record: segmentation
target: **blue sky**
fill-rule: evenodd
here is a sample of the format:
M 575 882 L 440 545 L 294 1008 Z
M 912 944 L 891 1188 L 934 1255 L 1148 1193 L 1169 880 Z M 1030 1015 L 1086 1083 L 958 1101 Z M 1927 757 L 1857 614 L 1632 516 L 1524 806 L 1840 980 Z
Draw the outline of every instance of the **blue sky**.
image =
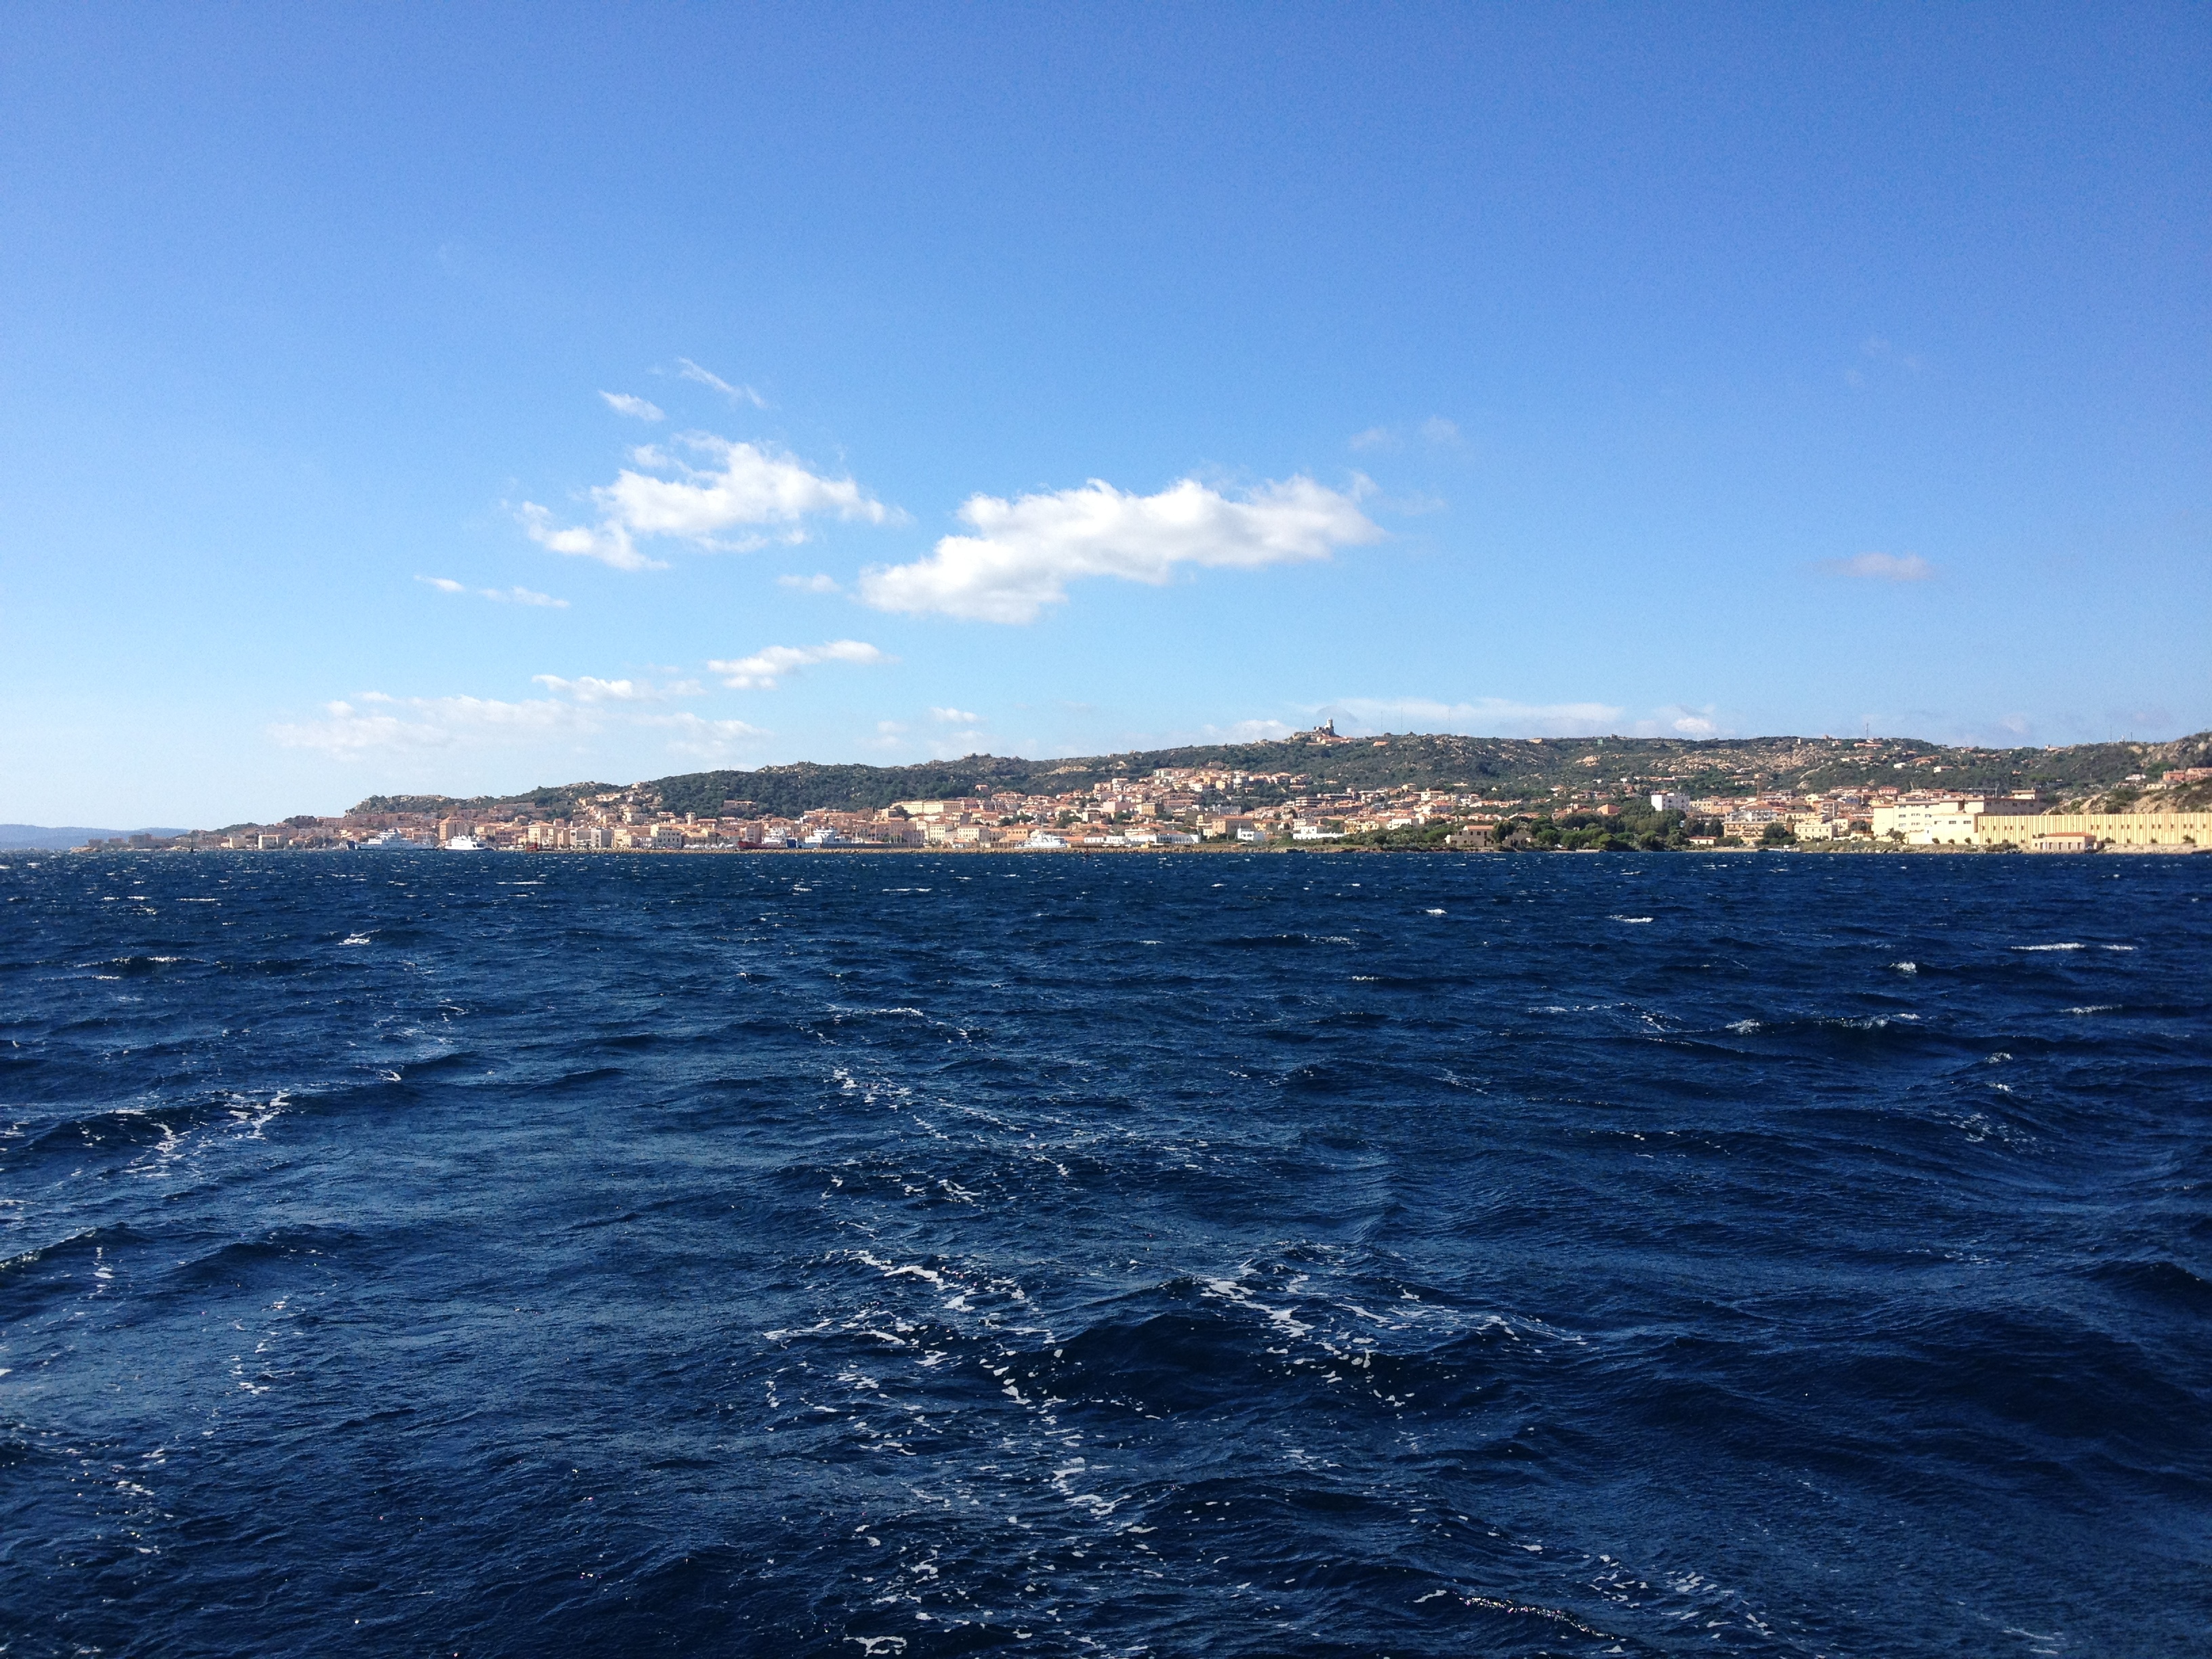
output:
M 481 791 L 769 762 L 1080 752 L 1339 725 L 1494 733 L 1880 732 L 2042 744 L 2212 726 L 2206 200 L 2212 199 L 2212 26 L 2202 7 L 16 7 L 0 63 L 0 819 L 198 824 L 342 806 L 374 790 Z

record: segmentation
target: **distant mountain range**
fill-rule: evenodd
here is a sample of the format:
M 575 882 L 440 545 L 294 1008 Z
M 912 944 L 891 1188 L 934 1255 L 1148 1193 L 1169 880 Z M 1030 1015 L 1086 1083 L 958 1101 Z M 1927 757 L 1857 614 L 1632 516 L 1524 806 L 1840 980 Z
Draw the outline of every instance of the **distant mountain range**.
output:
M 16 823 L 0 823 L 0 851 L 28 850 L 68 850 L 93 839 L 109 839 L 136 834 L 172 836 L 184 833 L 181 830 L 171 828 L 151 828 L 127 830 L 79 826 L 46 826 Z

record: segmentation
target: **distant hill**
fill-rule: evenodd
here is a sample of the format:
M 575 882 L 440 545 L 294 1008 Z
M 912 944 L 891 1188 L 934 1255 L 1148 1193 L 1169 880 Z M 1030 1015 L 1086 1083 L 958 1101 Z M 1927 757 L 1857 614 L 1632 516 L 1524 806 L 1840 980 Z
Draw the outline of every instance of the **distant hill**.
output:
M 2021 748 L 1952 747 L 1911 738 L 1860 739 L 1786 737 L 1702 740 L 1614 737 L 1523 739 L 1409 733 L 1330 741 L 1310 738 L 1042 760 L 981 755 L 896 767 L 810 763 L 669 775 L 641 784 L 665 810 L 715 815 L 734 800 L 744 811 L 793 816 L 812 808 L 870 811 L 904 799 L 951 799 L 981 788 L 1043 794 L 1175 767 L 1289 774 L 1308 781 L 1239 792 L 1261 800 L 1326 786 L 1375 790 L 1401 785 L 1470 790 L 1499 797 L 1540 793 L 1559 784 L 1627 792 L 1662 784 L 1695 795 L 1771 788 L 1818 791 L 1858 783 L 1965 789 L 2037 788 L 2064 799 L 2125 791 L 2130 775 L 2212 764 L 2212 731 L 2161 744 L 2117 743 Z M 591 781 L 495 797 L 371 796 L 356 811 L 526 811 L 538 817 L 566 816 L 578 801 L 618 786 Z
M 126 830 L 76 826 L 45 826 L 15 823 L 0 823 L 0 851 L 21 850 L 68 850 L 93 839 L 108 839 L 136 834 L 173 836 L 185 832 L 171 827 Z

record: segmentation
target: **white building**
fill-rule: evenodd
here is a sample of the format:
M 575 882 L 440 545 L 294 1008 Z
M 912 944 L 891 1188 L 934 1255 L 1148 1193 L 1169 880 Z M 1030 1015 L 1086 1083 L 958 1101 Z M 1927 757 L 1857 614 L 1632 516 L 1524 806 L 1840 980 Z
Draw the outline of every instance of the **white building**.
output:
M 2008 795 L 1957 795 L 1876 805 L 1870 811 L 1872 831 L 1877 840 L 1894 836 L 1912 845 L 1976 845 L 1975 823 L 1984 815 L 2033 815 L 2042 811 L 2042 804 L 2032 791 Z
M 1687 812 L 1690 809 L 1690 799 L 1686 793 L 1676 792 L 1655 792 L 1650 796 L 1650 805 L 1655 811 Z

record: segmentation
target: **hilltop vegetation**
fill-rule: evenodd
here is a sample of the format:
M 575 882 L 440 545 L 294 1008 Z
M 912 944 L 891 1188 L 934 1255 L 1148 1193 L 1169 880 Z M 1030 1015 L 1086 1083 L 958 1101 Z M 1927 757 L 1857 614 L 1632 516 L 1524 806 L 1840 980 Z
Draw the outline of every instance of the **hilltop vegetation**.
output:
M 1034 760 L 981 755 L 896 767 L 808 763 L 674 775 L 640 785 L 664 810 L 710 816 L 731 810 L 793 817 L 810 810 L 872 811 L 904 799 L 947 799 L 985 790 L 1053 793 L 1165 768 L 1219 769 L 1285 777 L 1239 791 L 1254 800 L 1279 799 L 1312 788 L 1382 789 L 1401 786 L 1470 790 L 1497 798 L 1535 797 L 1557 787 L 1630 793 L 1662 786 L 1697 796 L 1772 789 L 1819 792 L 1861 783 L 1961 790 L 2038 788 L 2061 799 L 2127 797 L 2129 776 L 2212 764 L 2212 731 L 2161 744 L 2118 743 L 2009 749 L 1946 746 L 1911 738 L 1850 739 L 1787 737 L 1707 740 L 1626 738 L 1517 739 L 1409 733 L 1325 742 L 1310 738 L 1149 750 L 1069 759 Z M 552 817 L 620 786 L 592 781 L 501 796 L 370 796 L 356 812 L 506 812 Z

